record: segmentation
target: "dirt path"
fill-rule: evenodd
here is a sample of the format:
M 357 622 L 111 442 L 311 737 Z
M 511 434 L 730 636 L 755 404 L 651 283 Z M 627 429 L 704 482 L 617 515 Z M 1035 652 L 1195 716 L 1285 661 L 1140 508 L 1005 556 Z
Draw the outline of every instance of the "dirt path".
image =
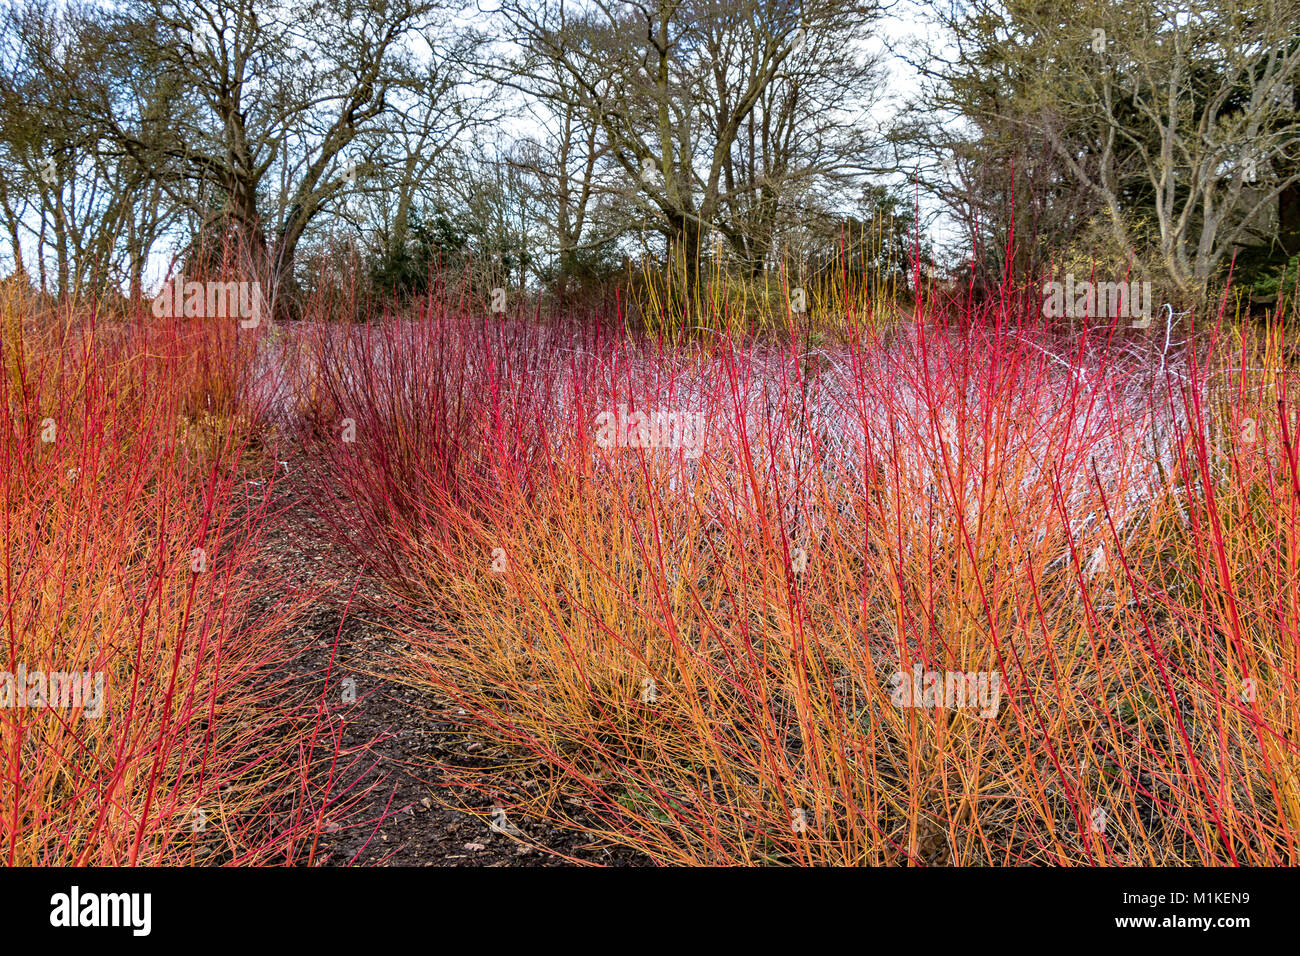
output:
M 536 820 L 510 818 L 528 837 L 524 841 L 496 831 L 491 826 L 493 800 L 489 794 L 446 783 L 436 768 L 441 764 L 472 772 L 488 763 L 474 754 L 485 746 L 438 716 L 452 711 L 430 691 L 398 682 L 389 660 L 407 648 L 379 619 L 379 592 L 372 581 L 362 580 L 344 619 L 349 590 L 354 586 L 326 534 L 325 522 L 311 509 L 305 459 L 290 460 L 272 492 L 278 517 L 267 534 L 267 546 L 282 589 L 329 589 L 290 636 L 297 651 L 286 676 L 294 695 L 319 702 L 323 689 L 332 720 L 341 720 L 344 769 L 335 788 L 361 795 L 355 806 L 328 822 L 315 857 L 329 865 L 446 866 L 569 866 L 574 861 L 598 865 L 639 865 L 646 861 L 624 848 L 597 844 L 588 834 L 564 830 Z M 345 704 L 345 679 L 355 680 L 355 701 Z

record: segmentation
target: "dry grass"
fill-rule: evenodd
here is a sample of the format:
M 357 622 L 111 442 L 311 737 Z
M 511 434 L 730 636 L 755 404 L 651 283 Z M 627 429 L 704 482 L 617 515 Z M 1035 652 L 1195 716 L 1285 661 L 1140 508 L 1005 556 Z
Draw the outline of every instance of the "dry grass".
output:
M 499 747 L 502 791 L 522 768 L 544 785 L 513 791 L 529 812 L 572 821 L 669 863 L 1194 864 L 1295 863 L 1300 826 L 1296 740 L 1300 598 L 1296 424 L 1277 335 L 1225 334 L 1165 345 L 1162 329 L 1063 342 L 1026 314 L 948 315 L 936 303 L 884 338 L 866 322 L 842 347 L 814 347 L 801 335 L 738 346 L 723 334 L 678 347 L 571 326 L 486 322 L 441 312 L 351 338 L 328 334 L 319 347 L 331 414 L 355 420 L 355 442 L 325 428 L 322 444 L 342 539 L 389 578 L 402 631 L 417 634 L 407 677 L 445 692 L 466 727 Z M 598 448 L 596 415 L 620 406 L 702 414 L 708 436 L 697 458 L 685 449 Z M 895 675 L 919 670 L 996 678 L 999 695 L 967 706 L 899 706 Z
M 330 733 L 321 734 L 314 701 L 290 703 L 278 676 L 292 650 L 280 639 L 305 608 L 306 594 L 269 602 L 276 583 L 263 559 L 271 473 L 259 449 L 268 433 L 247 386 L 256 344 L 233 325 L 181 320 L 160 324 L 143 314 L 128 322 L 101 323 L 93 308 L 42 314 L 30 303 L 4 303 L 3 385 L 7 424 L 0 436 L 4 615 L 0 657 L 0 856 L 7 865 L 239 864 L 309 860 L 323 807 L 342 798 L 319 789 L 317 763 L 330 757 Z M 54 701 L 32 693 L 54 674 L 85 675 L 81 698 Z

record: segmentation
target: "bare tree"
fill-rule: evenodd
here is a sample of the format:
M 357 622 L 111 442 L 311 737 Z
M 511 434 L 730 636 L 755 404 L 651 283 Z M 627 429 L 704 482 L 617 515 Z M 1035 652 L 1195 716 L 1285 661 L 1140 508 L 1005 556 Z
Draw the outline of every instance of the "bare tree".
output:
M 798 82 L 789 62 L 815 37 L 833 33 L 846 42 L 851 29 L 870 21 L 874 5 L 846 0 L 741 0 L 642 0 L 626 4 L 595 0 L 574 13 L 561 2 L 539 4 L 510 0 L 501 9 L 525 55 L 513 68 L 516 75 L 537 79 L 561 75 L 570 100 L 599 128 L 609 160 L 622 170 L 629 199 L 640 206 L 665 238 L 668 254 L 681 280 L 685 304 L 694 301 L 703 241 L 711 230 L 721 228 L 728 215 L 752 210 L 741 197 L 772 189 L 792 172 L 779 166 L 780 137 L 786 136 L 785 160 L 800 154 L 790 137 L 803 136 L 800 148 L 825 140 L 827 125 L 795 130 L 805 100 L 787 99 L 784 129 L 778 108 L 756 125 L 753 118 L 776 83 L 788 79 L 787 95 Z M 753 132 L 758 150 L 748 155 L 741 143 L 742 132 Z M 735 243 L 745 248 L 738 222 L 729 227 Z M 848 85 L 863 82 L 863 72 L 841 77 Z M 816 166 L 804 163 L 799 173 L 811 172 Z M 760 143 L 765 125 L 769 140 Z
M 114 39 L 108 54 L 135 60 L 153 77 L 170 122 L 150 125 L 120 111 L 105 93 L 73 97 L 69 103 L 79 119 L 156 177 L 171 199 L 195 217 L 197 234 L 235 237 L 249 258 L 248 267 L 267 277 L 273 291 L 291 277 L 295 250 L 309 224 L 331 200 L 354 183 L 345 151 L 389 110 L 391 94 L 403 75 L 409 75 L 410 41 L 438 12 L 436 0 L 409 0 L 380 4 L 360 0 L 316 1 L 291 8 L 258 0 L 142 0 L 105 15 Z
M 17 271 L 27 271 L 22 249 L 26 243 L 34 254 L 43 290 L 60 295 L 100 294 L 127 283 L 138 293 L 147 252 L 160 233 L 166 209 L 149 171 L 99 136 L 97 128 L 80 122 L 68 103 L 77 98 L 95 97 L 112 102 L 121 115 L 131 115 L 142 125 L 150 112 L 150 82 L 138 64 L 105 56 L 108 36 L 99 13 L 92 8 L 40 2 L 5 8 L 0 22 L 10 66 L 0 76 L 0 161 L 6 169 L 0 196 Z
M 1279 233 L 1279 214 L 1300 183 L 1300 126 L 1294 91 L 1300 69 L 1299 4 L 1296 0 L 1261 0 L 1228 6 L 1209 0 L 1183 0 L 1134 6 L 1106 0 L 1089 0 L 1066 9 L 1029 2 L 975 2 L 957 4 L 940 18 L 960 49 L 928 107 L 952 107 L 981 127 L 1023 131 L 1022 143 L 1048 153 L 1062 180 L 1081 190 L 1075 208 L 1092 219 L 1115 249 L 1127 251 L 1139 268 L 1159 277 L 1184 302 L 1204 301 L 1209 282 L 1222 272 L 1238 250 L 1272 241 Z

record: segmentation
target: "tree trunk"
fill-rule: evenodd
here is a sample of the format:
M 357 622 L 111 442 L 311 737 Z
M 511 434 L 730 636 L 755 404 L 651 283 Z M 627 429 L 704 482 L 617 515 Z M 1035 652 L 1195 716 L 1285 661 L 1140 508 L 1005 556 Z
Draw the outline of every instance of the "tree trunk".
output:
M 679 214 L 670 223 L 669 252 L 675 276 L 681 283 L 674 288 L 681 298 L 675 303 L 684 319 L 698 312 L 698 298 L 701 231 L 697 219 L 689 214 Z

